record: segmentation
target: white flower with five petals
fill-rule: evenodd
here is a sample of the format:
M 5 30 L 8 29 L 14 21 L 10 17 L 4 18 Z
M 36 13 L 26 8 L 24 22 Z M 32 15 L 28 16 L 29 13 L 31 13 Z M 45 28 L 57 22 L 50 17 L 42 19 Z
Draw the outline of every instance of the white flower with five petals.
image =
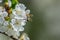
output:
M 26 21 L 25 20 L 21 20 L 17 19 L 19 20 L 15 19 L 12 19 L 10 24 L 11 24 L 14 30 L 17 31 L 24 31 L 24 27 L 23 27 L 26 23 Z

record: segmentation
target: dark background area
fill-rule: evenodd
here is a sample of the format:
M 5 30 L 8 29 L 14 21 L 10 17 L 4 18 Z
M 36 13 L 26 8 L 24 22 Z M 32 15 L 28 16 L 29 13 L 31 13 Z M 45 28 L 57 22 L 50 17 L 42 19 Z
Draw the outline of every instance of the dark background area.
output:
M 26 26 L 25 31 L 29 36 L 31 40 L 60 40 L 60 0 L 20 0 L 20 2 L 25 4 L 28 10 L 29 8 L 31 10 L 31 14 L 33 14 L 32 21 L 33 22 L 28 22 Z

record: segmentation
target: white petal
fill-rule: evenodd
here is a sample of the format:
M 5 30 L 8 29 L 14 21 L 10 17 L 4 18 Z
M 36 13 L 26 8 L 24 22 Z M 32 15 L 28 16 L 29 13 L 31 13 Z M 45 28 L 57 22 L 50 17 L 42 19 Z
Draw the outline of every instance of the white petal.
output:
M 8 13 L 4 11 L 2 14 L 2 17 L 4 17 L 8 16 Z
M 9 25 L 8 21 L 5 21 L 4 24 L 4 26 L 8 26 Z
M 18 31 L 24 31 L 24 27 L 19 27 Z
M 0 24 L 3 24 L 4 20 L 4 18 L 0 17 Z
M 0 11 L 0 18 L 3 14 L 2 11 L 1 13 Z
M 12 19 L 11 22 L 13 24 L 17 21 L 14 19 Z
M 17 31 L 17 30 L 13 24 L 11 22 L 10 24 L 11 24 L 13 29 L 15 30 L 13 31 Z
M 14 38 L 18 38 L 20 35 L 20 33 L 11 29 L 10 29 L 5 33 L 9 35 L 9 36 L 13 36 Z
M 13 18 L 18 19 L 25 19 L 22 17 L 16 16 Z
M 22 26 L 26 25 L 26 20 L 22 20 L 21 23 Z
M 21 10 L 25 10 L 26 8 L 24 4 L 19 4 L 19 6 Z
M 18 39 L 19 35 L 20 37 L 20 32 L 16 32 L 15 30 L 15 34 L 14 32 L 13 37 Z
M 26 14 L 29 14 L 30 12 L 30 10 L 26 10 Z
M 0 0 L 0 2 L 1 4 L 3 0 Z
M 18 4 L 15 6 L 15 10 L 21 10 Z
M 15 8 L 17 10 L 25 10 L 26 9 L 25 5 L 20 3 L 21 4 L 17 4 Z
M 12 30 L 9 29 L 9 30 L 4 33 L 8 34 L 10 36 L 12 36 Z
M 16 15 L 16 11 L 14 10 L 12 11 L 13 15 Z
M 2 26 L 0 28 L 1 33 L 2 32 L 6 32 L 8 29 L 8 27 Z
M 21 25 L 19 26 L 20 25 L 15 25 L 11 24 L 14 30 L 17 31 L 24 31 L 24 27 L 21 27 Z

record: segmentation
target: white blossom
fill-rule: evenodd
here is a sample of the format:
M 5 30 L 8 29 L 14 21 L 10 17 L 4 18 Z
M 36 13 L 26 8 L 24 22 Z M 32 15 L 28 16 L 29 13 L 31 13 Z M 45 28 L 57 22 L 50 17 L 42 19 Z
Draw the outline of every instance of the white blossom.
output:
M 9 35 L 9 36 L 13 36 L 13 37 L 18 39 L 18 36 L 20 36 L 20 33 L 17 31 L 12 30 L 14 29 L 10 29 L 5 33 Z
M 21 10 L 25 10 L 26 8 L 24 4 L 19 4 L 19 6 Z
M 25 5 L 21 3 L 17 3 L 15 7 L 15 9 L 12 9 L 12 13 L 10 14 L 7 12 L 5 8 L 1 7 L 0 8 L 0 30 L 1 32 L 5 32 L 8 36 L 12 36 L 17 39 L 19 38 L 17 37 L 19 37 L 21 32 L 24 31 L 24 26 L 26 25 L 27 19 L 27 14 L 31 13 L 30 12 L 30 10 L 26 10 L 26 6 Z M 22 37 L 23 39 L 24 40 L 30 40 L 28 36 L 25 34 L 24 33 Z M 8 6 L 11 7 L 12 6 L 11 3 L 12 5 L 11 0 L 8 0 Z M 2 2 L 1 0 L 0 2 Z M 12 28 L 9 28 L 10 27 Z
M 8 21 L 4 21 L 3 25 L 6 26 L 10 25 L 9 24 L 9 22 Z
M 25 24 L 24 25 L 25 21 L 14 19 L 12 19 L 11 22 L 11 24 L 14 30 L 17 31 L 24 31 L 24 27 L 23 27 Z
M 3 17 L 7 17 L 8 15 L 9 14 L 5 11 L 3 11 L 1 16 Z
M 25 11 L 21 10 L 13 10 L 12 14 L 13 12 L 13 16 L 14 15 L 16 16 L 13 18 L 20 19 L 26 19 L 27 17 Z

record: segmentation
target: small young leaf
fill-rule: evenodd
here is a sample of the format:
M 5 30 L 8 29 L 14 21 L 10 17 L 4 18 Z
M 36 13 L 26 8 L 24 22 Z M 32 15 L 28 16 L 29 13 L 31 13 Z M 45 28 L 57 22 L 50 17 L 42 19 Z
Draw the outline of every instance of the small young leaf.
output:
M 12 4 L 12 8 L 14 9 L 16 4 L 18 3 L 18 0 L 11 0 Z

